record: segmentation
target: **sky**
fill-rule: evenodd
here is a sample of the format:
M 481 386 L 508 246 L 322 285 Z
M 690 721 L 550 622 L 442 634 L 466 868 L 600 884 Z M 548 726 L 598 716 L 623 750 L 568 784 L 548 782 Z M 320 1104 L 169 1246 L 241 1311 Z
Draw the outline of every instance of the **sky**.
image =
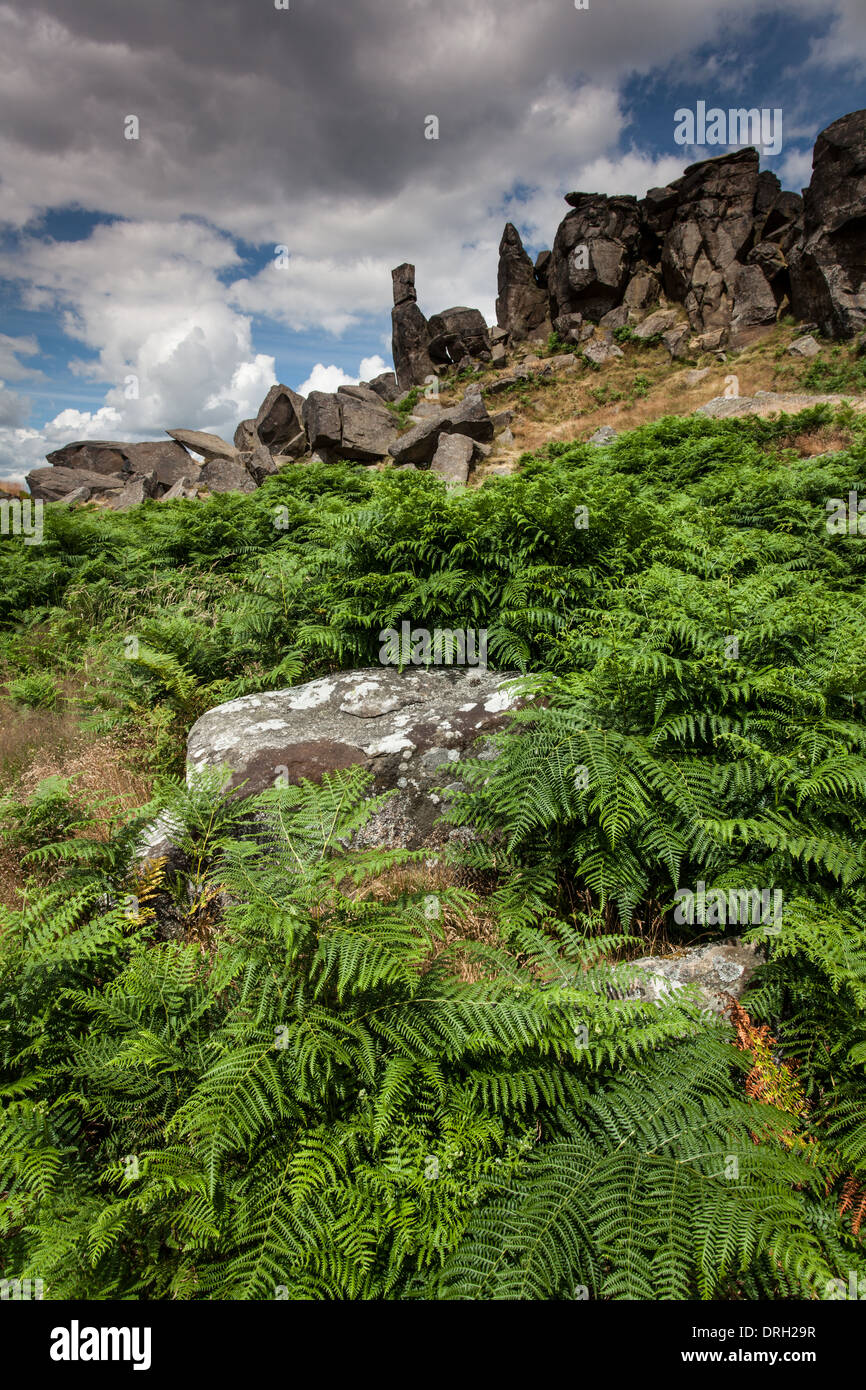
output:
M 53 449 L 77 439 L 158 439 L 166 428 L 207 429 L 229 439 L 278 379 L 304 393 L 370 377 L 390 366 L 391 266 L 414 261 L 420 307 L 429 315 L 457 303 L 476 306 L 494 323 L 498 243 L 506 220 L 515 222 L 532 254 L 552 243 L 568 190 L 636 194 L 676 178 L 688 164 L 725 150 L 675 143 L 676 111 L 697 105 L 782 110 L 783 145 L 761 161 L 797 192 L 809 182 L 813 140 L 833 119 L 866 105 L 866 11 L 863 0 L 594 0 L 581 10 L 572 0 L 153 0 L 119 6 L 118 0 L 31 0 L 11 6 L 0 1 L 0 479 L 19 481 Z

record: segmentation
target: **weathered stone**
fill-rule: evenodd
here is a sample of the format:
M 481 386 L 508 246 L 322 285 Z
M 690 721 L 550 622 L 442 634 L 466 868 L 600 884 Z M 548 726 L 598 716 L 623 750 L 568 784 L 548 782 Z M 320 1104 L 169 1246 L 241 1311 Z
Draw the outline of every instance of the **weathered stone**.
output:
M 464 345 L 466 354 L 472 357 L 478 357 L 481 353 L 490 351 L 490 343 L 486 322 L 479 310 L 462 306 L 456 306 L 431 316 L 429 323 L 429 329 L 431 336 L 431 356 L 435 357 L 432 346 L 432 341 L 440 337 L 458 339 Z M 449 352 L 452 361 L 460 361 L 459 356 L 452 352 L 449 345 Z
M 623 351 L 614 344 L 609 344 L 601 340 L 593 340 L 584 347 L 581 355 L 590 363 L 597 366 L 602 366 L 612 359 L 624 357 Z
M 819 354 L 820 347 L 816 340 L 810 335 L 806 335 L 797 339 L 790 344 L 787 350 L 789 354 L 805 358 L 812 358 Z
M 256 443 L 260 442 L 256 430 L 255 420 L 249 419 L 239 423 L 234 435 L 234 442 L 236 449 L 240 452 L 247 451 L 253 448 Z
M 690 334 L 688 324 L 682 323 L 662 333 L 661 340 L 673 360 L 678 360 L 686 356 L 688 348 L 688 341 Z
M 847 338 L 866 328 L 866 137 L 866 110 L 857 111 L 839 119 L 818 135 L 814 151 L 811 183 L 804 193 L 804 237 L 788 254 L 791 283 L 791 302 L 794 314 L 801 319 L 814 319 L 826 337 Z
M 733 311 L 730 325 L 729 342 L 732 347 L 741 348 L 755 341 L 767 328 L 775 323 L 777 315 L 776 299 L 758 264 L 747 264 L 739 267 L 734 283 Z
M 257 434 L 262 443 L 273 453 L 277 453 L 299 458 L 306 450 L 306 439 L 303 423 L 304 398 L 280 382 L 270 389 L 257 414 L 255 425 Z
M 381 396 L 370 387 L 360 384 L 344 384 L 337 387 L 337 395 L 341 397 L 348 395 L 365 402 L 377 408 L 382 408 L 384 403 Z
M 246 696 L 210 710 L 195 723 L 188 738 L 188 765 L 191 772 L 223 764 L 231 770 L 233 786 L 245 797 L 274 786 L 280 776 L 293 783 L 357 765 L 374 773 L 373 791 L 396 791 L 363 831 L 363 844 L 418 847 L 448 842 L 448 827 L 435 824 L 443 807 L 439 787 L 456 788 L 453 765 L 461 754 L 484 751 L 484 739 L 502 726 L 507 712 L 518 704 L 510 675 L 490 673 L 485 667 L 456 666 L 425 669 L 411 667 L 402 674 L 390 666 L 338 674 L 280 691 Z
M 119 492 L 113 491 L 107 495 L 108 506 L 113 510 L 122 511 L 141 504 L 147 499 L 153 499 L 160 489 L 155 474 L 151 473 L 146 475 L 141 475 L 130 478 Z M 91 498 L 95 497 L 97 493 L 91 492 Z
M 192 499 L 196 497 L 197 493 L 195 487 L 190 485 L 183 479 L 178 479 L 178 481 L 159 498 L 160 503 L 183 499 Z
M 548 248 L 539 252 L 536 258 L 534 269 L 535 280 L 538 286 L 546 292 L 548 291 L 548 280 L 552 253 Z
M 578 312 L 596 321 L 620 303 L 640 251 L 641 231 L 637 199 L 630 197 L 609 197 L 599 194 L 572 193 L 565 197 L 574 210 L 559 225 L 554 243 L 548 277 L 552 316 L 554 320 L 564 313 Z
M 652 1002 L 667 998 L 691 986 L 702 1006 L 715 1014 L 721 1014 L 728 1005 L 731 997 L 740 999 L 761 961 L 756 945 L 744 943 L 736 938 L 728 938 L 705 946 L 688 948 L 674 956 L 645 957 L 632 962 L 626 968 L 629 974 L 634 973 L 634 989 L 630 996 Z
M 203 489 L 211 493 L 222 493 L 235 492 L 248 493 L 255 490 L 256 484 L 239 458 L 234 460 L 216 459 L 203 464 L 197 484 Z
M 392 280 L 393 302 L 395 306 L 407 302 L 415 302 L 417 298 L 415 283 L 415 265 L 408 263 L 404 263 L 392 270 Z
M 592 445 L 603 446 L 607 445 L 615 441 L 618 437 L 618 432 L 610 426 L 606 425 L 598 428 L 587 442 Z
M 75 469 L 62 466 L 53 466 L 31 470 L 26 479 L 30 493 L 34 500 L 49 502 L 61 500 L 78 489 L 85 488 L 91 491 L 121 490 L 126 480 L 122 476 L 103 474 L 83 469 Z
M 387 370 L 371 380 L 368 384 L 370 388 L 386 402 L 392 402 L 396 400 L 399 390 L 395 373 Z
M 280 456 L 273 455 L 260 441 L 253 449 L 238 454 L 238 460 L 246 470 L 257 486 L 261 485 L 267 477 L 277 472 L 284 461 Z
M 392 310 L 392 352 L 398 384 L 402 391 L 424 383 L 434 372 L 434 364 L 428 352 L 431 335 L 427 320 L 413 299 L 406 299 L 396 304 Z
M 700 332 L 717 327 L 726 328 L 732 316 L 737 274 L 749 248 L 754 228 L 754 206 L 757 188 L 759 156 L 754 149 L 743 149 L 692 165 L 671 187 L 678 194 L 670 225 L 664 239 L 660 256 L 667 298 L 683 303 L 693 330 Z
M 599 327 L 603 330 L 607 330 L 613 332 L 627 325 L 629 318 L 629 310 L 627 306 L 623 304 L 605 314 L 599 322 Z
M 501 366 L 505 364 L 507 360 L 507 354 L 505 346 L 501 343 L 495 343 L 491 350 L 491 360 L 494 366 Z
M 467 482 L 475 447 L 473 440 L 464 435 L 451 433 L 440 436 L 431 464 L 431 471 L 440 475 L 450 484 L 463 484 Z
M 539 330 L 550 332 L 548 297 L 546 291 L 538 285 L 533 264 L 524 249 L 518 230 L 509 221 L 504 230 L 499 249 L 497 315 L 498 325 L 509 333 L 512 342 L 523 340 Z
M 461 434 L 480 442 L 487 442 L 493 438 L 493 423 L 481 397 L 472 393 L 456 406 L 435 416 L 423 421 L 391 444 L 389 451 L 398 464 L 426 464 L 432 461 L 441 435 L 449 433 Z
M 153 472 L 160 488 L 170 486 L 181 476 L 196 475 L 198 466 L 180 444 L 172 439 L 137 443 L 109 441 L 81 441 L 67 445 L 47 455 L 48 462 L 56 466 L 113 476 L 121 473 L 124 481 Z
M 325 456 L 340 445 L 342 437 L 342 421 L 340 400 L 336 394 L 313 390 L 304 401 L 304 423 L 310 449 Z
M 554 320 L 553 327 L 563 342 L 577 344 L 580 340 L 581 332 L 584 326 L 582 313 L 563 313 Z M 592 333 L 593 326 L 591 323 L 589 328 Z
M 711 368 L 706 367 L 701 369 L 693 369 L 685 373 L 685 381 L 688 386 L 692 387 L 698 384 L 709 375 Z
M 374 404 L 351 395 L 340 395 L 342 426 L 340 455 L 348 459 L 363 462 L 373 462 L 387 455 L 391 444 L 396 440 L 399 428 L 396 419 L 381 403 Z
M 624 292 L 623 303 L 630 315 L 634 316 L 645 312 L 658 302 L 660 291 L 660 283 L 658 275 L 642 262 L 636 269 Z
M 173 439 L 193 452 L 202 456 L 206 462 L 216 458 L 235 459 L 238 455 L 238 449 L 214 434 L 196 430 L 174 429 L 165 431 Z
M 85 486 L 81 486 L 59 499 L 56 505 L 66 505 L 71 506 L 82 505 L 86 503 L 90 500 L 92 493 L 92 488 Z

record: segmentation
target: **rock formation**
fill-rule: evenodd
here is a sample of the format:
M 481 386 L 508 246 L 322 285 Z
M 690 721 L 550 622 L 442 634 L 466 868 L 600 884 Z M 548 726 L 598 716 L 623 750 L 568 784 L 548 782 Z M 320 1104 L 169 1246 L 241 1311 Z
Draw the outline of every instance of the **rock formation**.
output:
M 551 331 L 546 268 L 549 252 L 542 266 L 543 281 L 538 279 L 532 262 L 526 252 L 517 229 L 510 222 L 506 224 L 500 244 L 497 289 L 496 316 L 498 325 L 507 332 L 512 343 L 539 336 L 546 338 Z
M 410 264 L 403 264 L 392 271 L 394 306 L 392 312 L 392 353 L 398 385 L 401 391 L 423 384 L 435 371 L 428 350 L 431 335 L 427 320 L 418 307 L 415 286 L 415 266 Z
M 849 338 L 866 327 L 866 111 L 859 111 L 839 119 L 819 135 L 814 149 L 812 179 L 805 193 L 804 235 L 790 253 L 792 308 L 798 318 L 816 322 L 827 337 Z

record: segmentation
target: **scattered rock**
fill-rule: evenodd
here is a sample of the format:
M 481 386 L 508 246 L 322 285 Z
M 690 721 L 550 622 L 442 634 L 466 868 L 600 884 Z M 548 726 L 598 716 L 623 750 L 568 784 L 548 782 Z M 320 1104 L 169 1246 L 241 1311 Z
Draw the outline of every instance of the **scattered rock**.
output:
M 815 338 L 810 335 L 805 335 L 797 339 L 790 344 L 787 350 L 789 354 L 806 358 L 812 358 L 819 354 L 820 347 Z
M 342 417 L 339 397 L 335 394 L 312 390 L 304 402 L 303 419 L 310 450 L 325 457 L 338 448 L 342 438 Z
M 446 479 L 449 484 L 463 484 L 467 482 L 475 448 L 473 440 L 464 435 L 451 433 L 440 436 L 431 464 L 431 470 Z
M 341 457 L 361 462 L 374 462 L 388 454 L 389 448 L 397 438 L 399 426 L 396 420 L 381 402 L 374 404 L 351 395 L 341 395 L 341 407 L 342 433 L 340 447 Z
M 618 437 L 618 432 L 609 425 L 605 425 L 598 428 L 587 442 L 593 445 L 602 446 L 607 445 L 615 441 Z
M 188 738 L 188 764 L 192 770 L 226 764 L 232 771 L 232 785 L 247 796 L 273 786 L 281 776 L 291 783 L 320 779 L 324 773 L 359 765 L 374 773 L 374 792 L 396 792 L 363 832 L 363 844 L 415 847 L 447 843 L 449 828 L 435 824 L 444 804 L 436 787 L 456 786 L 453 765 L 462 754 L 484 752 L 484 738 L 502 726 L 507 712 L 518 706 L 512 675 L 465 667 L 410 668 L 402 674 L 391 666 L 338 674 L 280 691 L 246 696 L 211 709 L 195 723 Z
M 615 358 L 620 358 L 624 356 L 622 350 L 614 344 L 608 344 L 598 339 L 587 343 L 582 352 L 582 356 L 591 363 L 600 366 Z
M 646 341 L 655 336 L 661 337 L 663 333 L 675 327 L 680 319 L 680 312 L 674 309 L 661 309 L 650 315 L 633 329 L 633 336 L 640 341 Z
M 699 369 L 693 369 L 686 372 L 684 378 L 687 385 L 691 387 L 700 383 L 710 372 L 712 368 L 706 367 Z
M 744 944 L 739 938 L 728 938 L 705 946 L 689 948 L 675 955 L 658 957 L 645 957 L 629 963 L 628 970 L 637 972 L 634 997 L 653 1002 L 672 995 L 688 986 L 696 986 L 699 998 L 708 1010 L 720 1015 L 729 1002 L 729 996 L 740 999 L 761 961 L 757 946 Z

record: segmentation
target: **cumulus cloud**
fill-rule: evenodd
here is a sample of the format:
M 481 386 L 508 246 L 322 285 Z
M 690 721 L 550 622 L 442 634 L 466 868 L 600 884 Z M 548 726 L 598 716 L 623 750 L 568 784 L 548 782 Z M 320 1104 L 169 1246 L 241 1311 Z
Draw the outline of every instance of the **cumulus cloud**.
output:
M 362 359 L 357 377 L 349 375 L 340 366 L 316 363 L 307 379 L 297 387 L 298 393 L 305 396 L 314 390 L 333 393 L 342 385 L 357 384 L 361 381 L 369 381 L 389 369 L 387 364 L 379 355 Z
M 407 258 L 417 264 L 419 303 L 427 313 L 455 303 L 474 304 L 493 320 L 498 237 L 507 218 L 535 245 L 550 244 L 569 189 L 642 194 L 682 172 L 682 150 L 659 155 L 630 125 L 622 94 L 627 80 L 662 73 L 730 92 L 749 70 L 740 59 L 759 15 L 820 20 L 826 30 L 808 60 L 825 70 L 865 51 L 860 0 L 638 0 L 607 0 L 582 13 L 565 1 L 439 0 L 436 6 L 376 0 L 293 0 L 289 11 L 232 0 L 210 0 L 205 10 L 165 0 L 118 8 L 99 0 L 31 0 L 26 8 L 0 3 L 0 221 L 27 230 L 19 256 L 0 255 L 0 272 L 19 283 L 26 308 L 52 313 L 84 350 L 73 371 L 107 389 L 98 409 L 78 413 L 73 426 L 81 435 L 108 431 L 134 438 L 157 434 L 166 425 L 190 425 L 225 433 L 257 407 L 274 378 L 274 359 L 254 347 L 254 319 L 265 316 L 291 333 L 312 332 L 338 340 L 347 330 L 375 324 L 377 337 L 390 304 L 390 267 Z M 39 219 L 48 208 L 81 208 L 118 219 L 76 242 L 51 242 L 39 236 Z M 34 436 L 20 425 L 21 406 L 10 398 L 0 424 L 0 460 L 52 444 L 65 411 Z M 27 381 L 31 339 L 0 339 L 0 378 Z M 318 345 L 308 382 L 336 381 L 338 350 Z M 243 247 L 288 247 L 288 259 L 253 271 L 240 253 Z M 803 184 L 801 151 L 791 149 L 782 168 L 797 188 Z M 439 141 L 424 140 L 424 119 L 433 112 L 441 120 Z M 139 140 L 124 139 L 125 117 L 138 116 Z

